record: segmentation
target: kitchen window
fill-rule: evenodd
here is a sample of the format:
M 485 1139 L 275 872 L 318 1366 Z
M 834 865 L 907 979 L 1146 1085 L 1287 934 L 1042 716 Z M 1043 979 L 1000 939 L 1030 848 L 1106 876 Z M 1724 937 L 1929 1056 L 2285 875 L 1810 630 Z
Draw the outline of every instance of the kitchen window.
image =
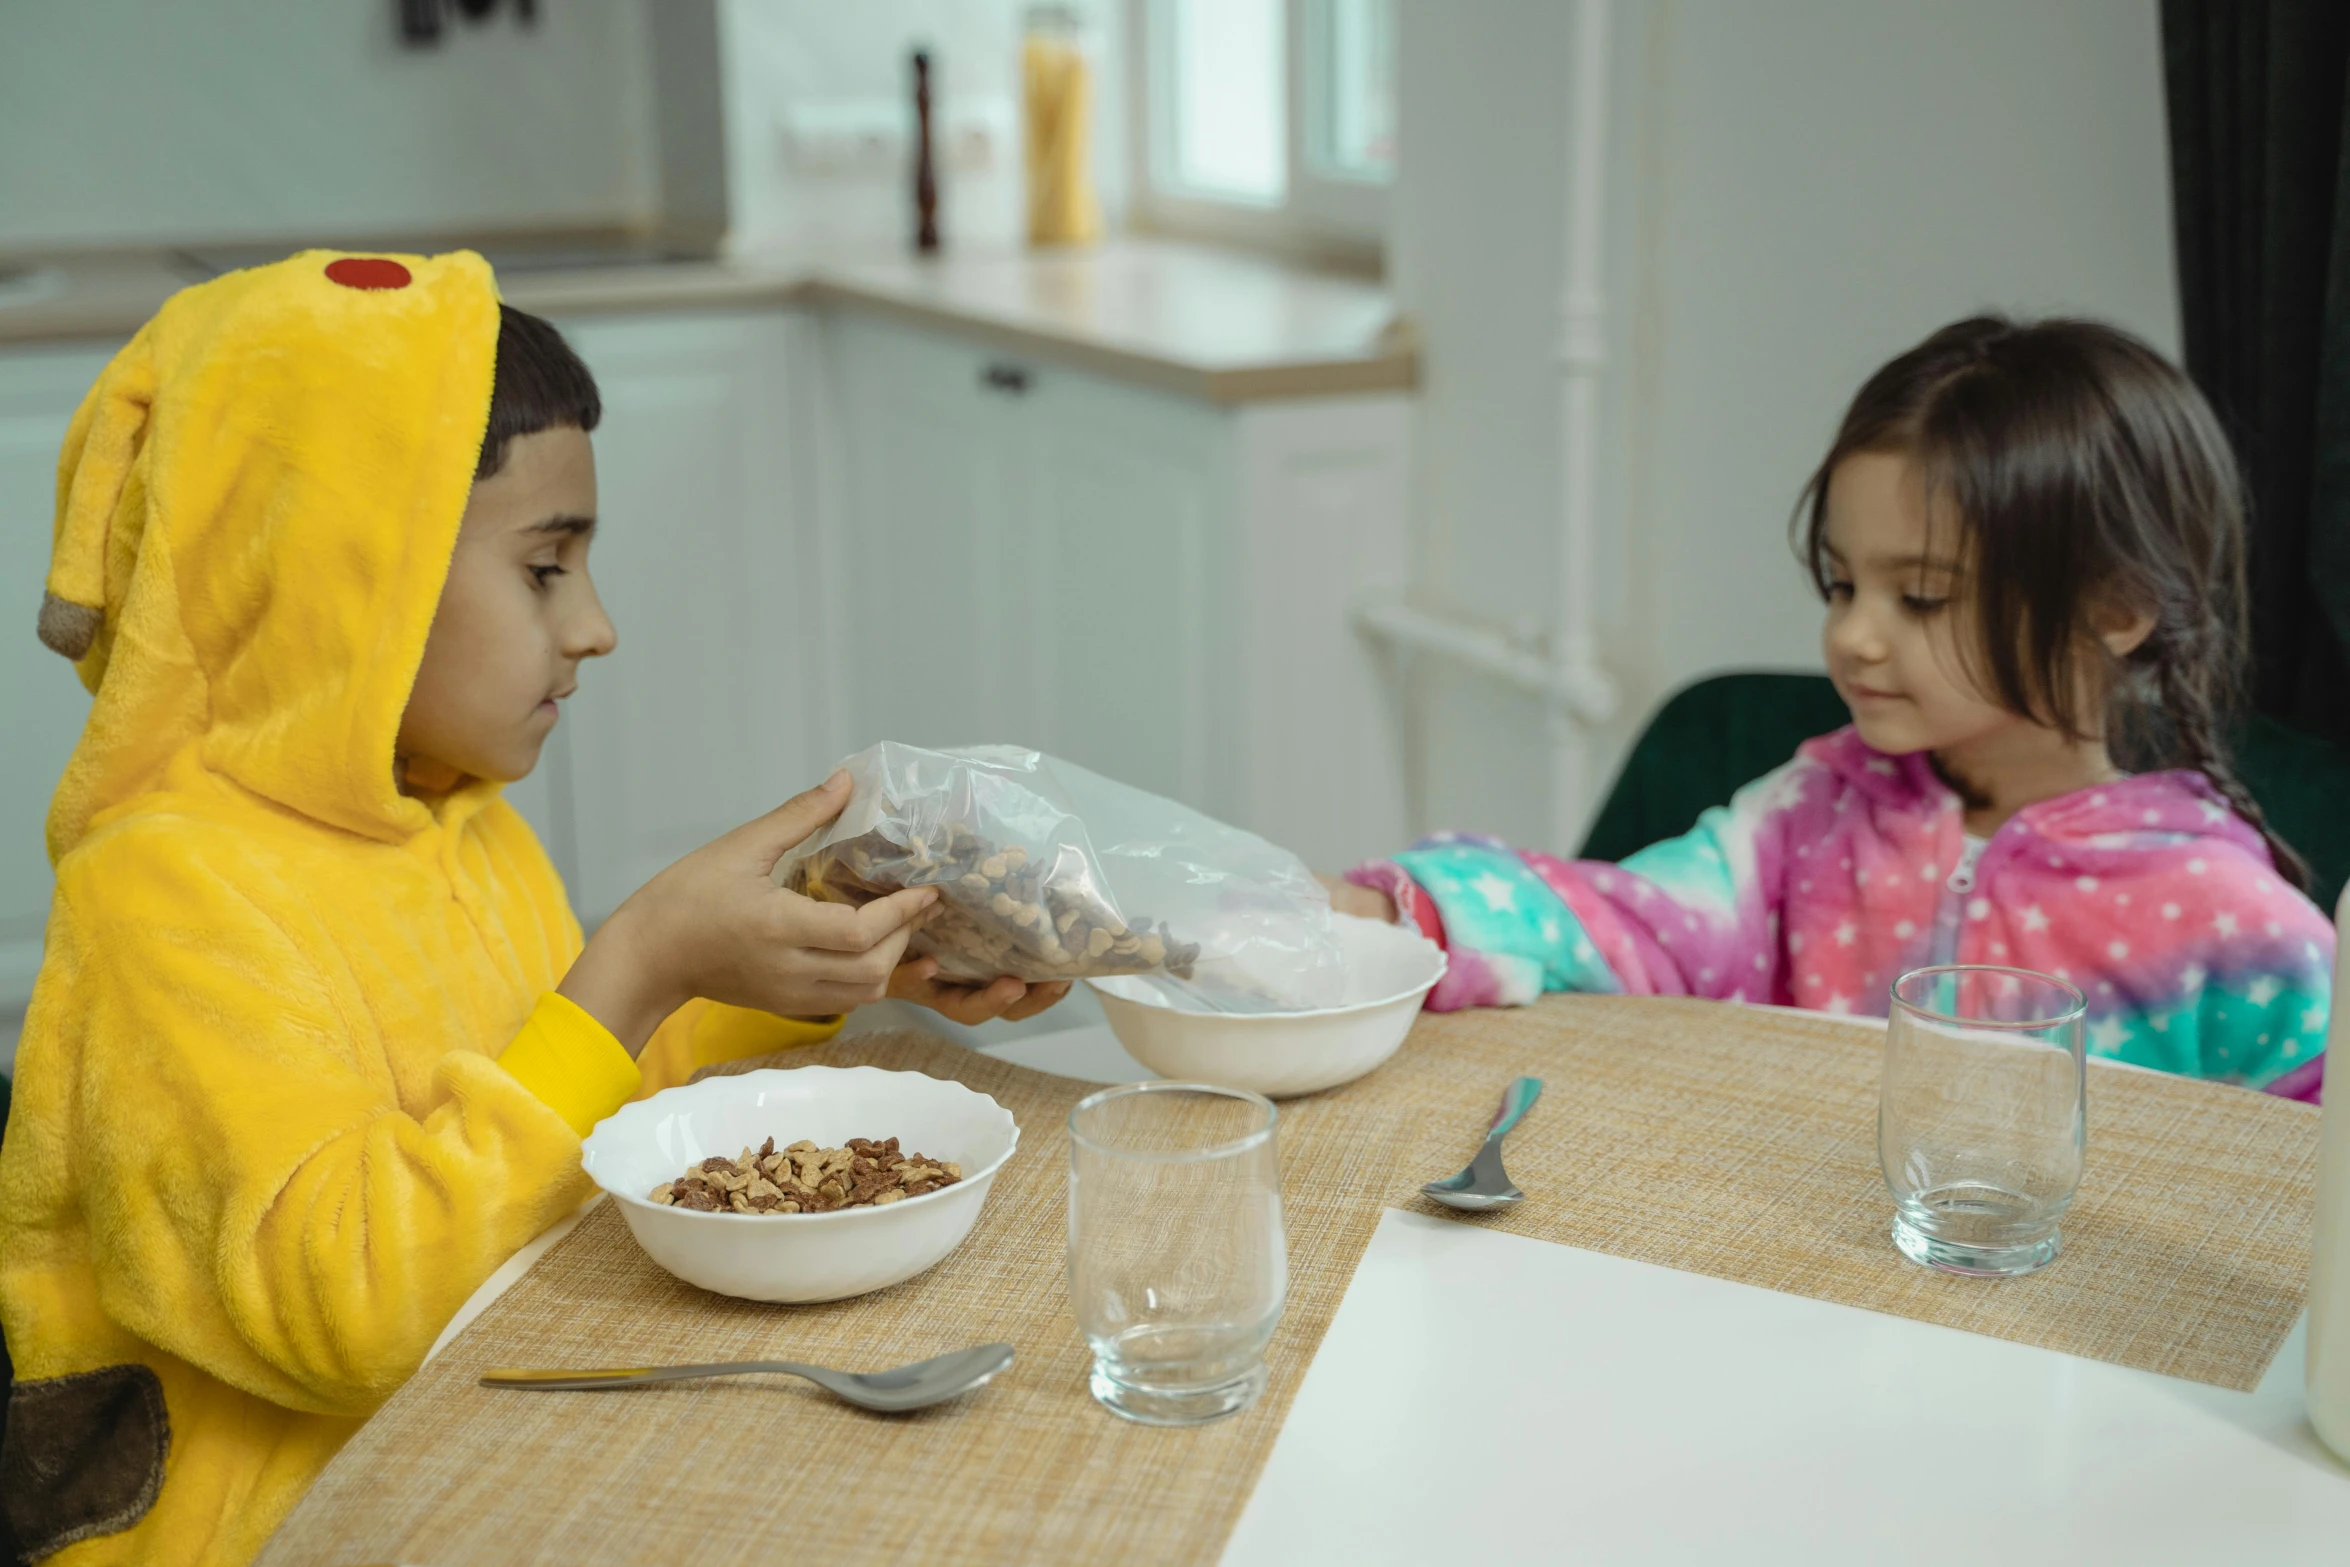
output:
M 1393 177 L 1396 154 L 1396 0 L 1135 0 L 1140 48 L 1136 100 L 1142 109 L 1139 217 L 1148 228 L 1298 251 L 1376 258 L 1383 238 L 1386 189 Z

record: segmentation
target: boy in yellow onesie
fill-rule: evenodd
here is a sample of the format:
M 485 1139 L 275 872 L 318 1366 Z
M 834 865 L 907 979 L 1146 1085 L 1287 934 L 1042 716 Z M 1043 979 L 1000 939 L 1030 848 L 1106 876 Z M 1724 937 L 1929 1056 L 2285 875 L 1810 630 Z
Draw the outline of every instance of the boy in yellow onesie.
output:
M 16 1377 L 0 1454 L 0 1503 L 27 1559 L 73 1563 L 244 1563 L 360 1421 L 411 1373 L 454 1310 L 515 1249 L 583 1199 L 579 1139 L 621 1103 L 716 1061 L 830 1037 L 847 1007 L 897 993 L 967 1021 L 1039 1011 L 1060 987 L 948 988 L 902 953 L 932 894 L 908 891 L 857 910 L 808 903 L 768 881 L 780 852 L 840 809 L 839 778 L 681 860 L 629 899 L 586 944 L 542 849 L 499 788 L 528 772 L 584 662 L 616 642 L 584 567 L 595 518 L 593 381 L 549 326 L 502 307 L 479 257 L 340 257 L 314 252 L 183 291 L 111 363 L 73 421 L 61 460 L 57 531 L 40 632 L 75 663 L 95 702 L 48 819 L 57 889 L 0 1160 L 0 1316 Z

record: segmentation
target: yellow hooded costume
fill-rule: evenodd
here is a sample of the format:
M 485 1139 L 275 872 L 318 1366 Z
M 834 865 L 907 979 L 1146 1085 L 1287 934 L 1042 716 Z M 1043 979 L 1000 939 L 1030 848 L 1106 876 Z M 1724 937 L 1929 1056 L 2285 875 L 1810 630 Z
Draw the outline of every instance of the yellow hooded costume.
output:
M 714 1061 L 824 1038 L 832 1028 L 695 1003 L 667 1021 L 639 1061 L 553 989 L 581 947 L 581 932 L 540 844 L 494 784 L 469 781 L 444 797 L 411 798 L 394 784 L 394 742 L 448 567 L 486 426 L 500 317 L 493 277 L 478 256 L 347 258 L 312 252 L 183 291 L 115 358 L 77 413 L 64 446 L 43 639 L 74 657 L 95 702 L 48 818 L 57 887 L 0 1161 L 0 1317 L 17 1376 L 0 1461 L 0 1500 L 28 1553 L 68 1563 L 244 1563 L 358 1423 L 413 1372 L 454 1309 L 514 1250 L 584 1198 L 580 1137 L 621 1103 Z

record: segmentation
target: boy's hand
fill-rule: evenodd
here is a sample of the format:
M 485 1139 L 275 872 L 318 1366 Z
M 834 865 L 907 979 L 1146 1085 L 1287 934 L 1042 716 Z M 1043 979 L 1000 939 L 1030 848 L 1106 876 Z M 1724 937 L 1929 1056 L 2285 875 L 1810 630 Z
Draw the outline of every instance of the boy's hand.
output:
M 1063 999 L 1070 987 L 1067 981 L 1029 984 L 1011 976 L 1000 977 L 982 986 L 937 978 L 937 960 L 924 956 L 900 964 L 890 978 L 889 996 L 925 1006 L 960 1024 L 974 1025 L 998 1018 L 1016 1021 L 1037 1015 Z
M 933 888 L 908 889 L 857 907 L 817 902 L 776 886 L 770 876 L 781 855 L 836 816 L 850 794 L 845 773 L 681 859 L 641 887 L 602 925 L 558 989 L 606 1025 L 634 1055 L 668 1013 L 695 996 L 790 1016 L 837 1014 L 887 995 L 910 935 L 938 897 Z

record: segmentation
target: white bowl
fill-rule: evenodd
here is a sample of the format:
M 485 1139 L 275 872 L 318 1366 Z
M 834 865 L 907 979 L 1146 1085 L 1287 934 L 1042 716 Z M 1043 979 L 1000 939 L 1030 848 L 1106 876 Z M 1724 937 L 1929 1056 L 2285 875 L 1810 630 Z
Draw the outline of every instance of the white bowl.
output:
M 1377 921 L 1333 915 L 1347 966 L 1348 1005 L 1309 1011 L 1244 1015 L 1178 1009 L 1155 986 L 1129 979 L 1089 981 L 1118 1040 L 1135 1059 L 1166 1078 L 1254 1091 L 1276 1099 L 1315 1092 L 1360 1078 L 1392 1056 L 1408 1034 L 1427 995 L 1446 971 L 1444 951 L 1415 931 Z
M 972 1229 L 993 1179 L 1018 1145 L 1019 1130 L 1011 1114 L 991 1098 L 956 1082 L 880 1068 L 808 1066 L 712 1077 L 627 1105 L 595 1127 L 583 1145 L 582 1164 L 589 1176 L 618 1203 L 636 1241 L 655 1262 L 685 1281 L 719 1293 L 757 1301 L 803 1303 L 841 1299 L 899 1283 L 945 1258 Z M 709 1156 L 733 1157 L 773 1136 L 779 1148 L 806 1137 L 825 1147 L 842 1146 L 850 1137 L 900 1138 L 902 1149 L 956 1162 L 964 1173 L 959 1183 L 891 1204 L 815 1214 L 748 1215 L 697 1211 L 654 1203 L 647 1194 Z

